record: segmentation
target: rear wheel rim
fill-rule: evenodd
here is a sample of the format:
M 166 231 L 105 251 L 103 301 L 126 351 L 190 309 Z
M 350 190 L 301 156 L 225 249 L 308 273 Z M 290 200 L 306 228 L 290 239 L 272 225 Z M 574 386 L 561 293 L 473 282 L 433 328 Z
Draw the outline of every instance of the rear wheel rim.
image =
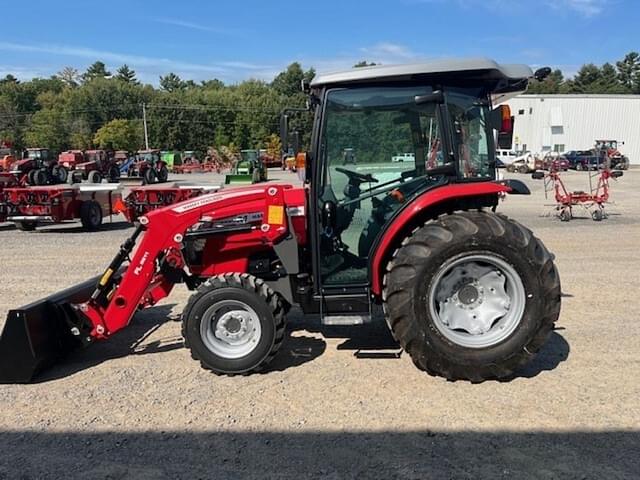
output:
M 235 300 L 222 300 L 213 304 L 204 312 L 200 325 L 200 336 L 206 348 L 219 357 L 231 360 L 245 357 L 255 350 L 260 340 L 262 331 L 259 318 L 255 310 L 243 302 Z
M 474 254 L 450 259 L 441 266 L 429 286 L 428 305 L 433 322 L 441 334 L 450 341 L 462 347 L 478 349 L 492 347 L 504 341 L 515 331 L 522 319 L 525 310 L 526 298 L 524 286 L 515 268 L 499 257 L 487 254 Z

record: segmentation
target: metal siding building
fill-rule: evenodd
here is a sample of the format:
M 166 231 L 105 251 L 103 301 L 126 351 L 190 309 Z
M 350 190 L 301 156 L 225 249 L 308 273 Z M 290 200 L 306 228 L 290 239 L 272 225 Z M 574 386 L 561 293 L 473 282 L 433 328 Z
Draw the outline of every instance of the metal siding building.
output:
M 586 150 L 592 148 L 597 140 L 618 140 L 619 150 L 629 158 L 631 164 L 640 165 L 640 95 L 522 95 L 507 101 L 515 118 L 515 127 L 513 141 L 515 150 L 528 150 L 534 152 L 551 151 Z

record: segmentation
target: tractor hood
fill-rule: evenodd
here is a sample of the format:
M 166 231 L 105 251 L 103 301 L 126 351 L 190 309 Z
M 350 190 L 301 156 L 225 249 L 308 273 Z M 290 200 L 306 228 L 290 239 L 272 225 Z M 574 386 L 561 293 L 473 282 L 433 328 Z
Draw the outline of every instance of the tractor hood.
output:
M 35 163 L 33 159 L 26 158 L 28 159 L 17 160 L 19 161 L 14 162 L 12 166 L 12 170 L 19 171 L 23 171 L 30 168 L 33 168 Z
M 146 215 L 151 222 L 156 216 L 160 216 L 167 209 L 179 214 L 186 214 L 192 211 L 206 207 L 206 216 L 209 221 L 213 221 L 238 217 L 244 217 L 250 214 L 264 212 L 267 205 L 278 203 L 273 201 L 276 197 L 284 198 L 284 192 L 295 190 L 291 184 L 261 184 L 244 187 L 224 189 L 214 193 L 207 194 L 159 209 L 150 212 Z

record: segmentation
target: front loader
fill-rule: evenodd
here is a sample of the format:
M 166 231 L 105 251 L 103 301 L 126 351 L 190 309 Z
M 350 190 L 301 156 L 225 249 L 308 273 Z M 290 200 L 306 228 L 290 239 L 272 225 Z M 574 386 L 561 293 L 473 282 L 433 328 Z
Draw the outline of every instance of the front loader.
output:
M 522 182 L 495 180 L 495 139 L 512 129 L 511 114 L 506 107 L 493 108 L 493 103 L 525 90 L 530 77 L 544 78 L 547 69 L 534 73 L 524 65 L 502 65 L 484 59 L 444 61 L 415 65 L 373 67 L 320 76 L 304 86 L 314 120 L 310 149 L 307 153 L 304 185 L 262 184 L 223 190 L 150 211 L 139 218 L 134 232 L 99 278 L 11 312 L 0 340 L 0 381 L 27 382 L 70 350 L 106 340 L 134 321 L 135 312 L 167 297 L 178 282 L 194 291 L 182 314 L 182 332 L 186 346 L 203 367 L 219 374 L 240 374 L 263 370 L 277 353 L 285 335 L 286 312 L 296 304 L 306 313 L 319 314 L 323 325 L 360 325 L 370 323 L 375 305 L 382 305 L 387 323 L 397 341 L 421 370 L 453 380 L 462 379 L 474 382 L 509 377 L 533 358 L 545 341 L 560 313 L 560 282 L 552 256 L 528 228 L 495 212 L 500 199 L 509 194 L 529 194 Z M 349 147 L 358 152 L 358 164 L 344 165 L 342 152 Z M 396 151 L 414 152 L 414 162 L 390 162 Z

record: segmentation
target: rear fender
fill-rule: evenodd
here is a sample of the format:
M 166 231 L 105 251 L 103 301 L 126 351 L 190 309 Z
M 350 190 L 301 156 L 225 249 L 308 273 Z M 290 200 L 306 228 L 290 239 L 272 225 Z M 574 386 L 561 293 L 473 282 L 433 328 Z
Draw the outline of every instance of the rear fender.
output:
M 454 184 L 437 187 L 426 192 L 416 198 L 402 208 L 376 239 L 372 248 L 374 254 L 370 256 L 369 270 L 371 290 L 374 295 L 380 296 L 382 292 L 382 279 L 388 262 L 405 237 L 410 234 L 412 230 L 429 220 L 449 211 L 492 206 L 496 204 L 500 194 L 510 193 L 513 189 L 508 184 L 489 182 Z

